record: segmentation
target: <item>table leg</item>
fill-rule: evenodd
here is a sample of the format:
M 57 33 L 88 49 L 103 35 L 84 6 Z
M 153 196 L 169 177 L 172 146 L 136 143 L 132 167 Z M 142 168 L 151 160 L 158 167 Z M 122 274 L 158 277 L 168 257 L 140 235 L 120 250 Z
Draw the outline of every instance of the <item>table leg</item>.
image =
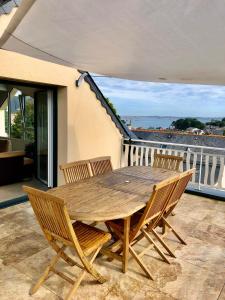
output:
M 128 217 L 124 219 L 124 232 L 123 249 L 123 260 L 122 269 L 125 274 L 127 270 L 128 261 L 129 251 L 129 243 L 130 227 L 130 218 L 132 217 Z

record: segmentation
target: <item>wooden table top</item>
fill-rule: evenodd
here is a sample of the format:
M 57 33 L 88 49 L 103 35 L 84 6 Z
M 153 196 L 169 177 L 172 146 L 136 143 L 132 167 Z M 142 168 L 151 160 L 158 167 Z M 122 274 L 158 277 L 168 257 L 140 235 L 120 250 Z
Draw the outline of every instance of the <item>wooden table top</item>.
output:
M 65 200 L 70 217 L 75 220 L 88 221 L 104 221 L 128 217 L 145 206 L 151 195 L 154 184 L 155 184 L 169 177 L 177 175 L 177 172 L 156 168 L 141 166 L 135 166 L 118 169 L 109 173 L 80 181 L 76 183 L 68 184 L 49 190 L 48 192 Z

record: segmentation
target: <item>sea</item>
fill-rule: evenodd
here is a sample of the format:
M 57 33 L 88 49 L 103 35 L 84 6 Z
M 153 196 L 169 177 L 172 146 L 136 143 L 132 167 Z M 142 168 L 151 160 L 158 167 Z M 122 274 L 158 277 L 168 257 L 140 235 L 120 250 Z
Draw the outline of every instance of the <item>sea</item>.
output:
M 160 116 L 121 116 L 121 119 L 125 121 L 127 125 L 128 124 L 131 124 L 132 127 L 135 128 L 154 129 L 159 128 L 163 128 L 165 129 L 170 127 L 173 121 L 175 121 L 181 118 L 185 118 L 186 117 Z M 221 120 L 221 118 L 199 117 L 195 117 L 195 118 L 204 123 L 217 119 L 217 120 Z

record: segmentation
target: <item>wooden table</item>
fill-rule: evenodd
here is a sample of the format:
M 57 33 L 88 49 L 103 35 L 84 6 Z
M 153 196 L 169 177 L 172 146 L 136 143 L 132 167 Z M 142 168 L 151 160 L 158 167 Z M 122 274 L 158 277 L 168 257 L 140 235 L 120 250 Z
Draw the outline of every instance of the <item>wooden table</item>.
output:
M 104 221 L 122 218 L 124 222 L 123 261 L 123 272 L 126 272 L 129 252 L 129 243 L 130 217 L 136 212 L 145 206 L 151 195 L 154 184 L 155 184 L 169 177 L 177 175 L 177 172 L 162 169 L 143 166 L 134 166 L 119 169 L 106 174 L 86 179 L 76 183 L 64 185 L 50 190 L 47 192 L 64 199 L 71 219 L 83 221 Z

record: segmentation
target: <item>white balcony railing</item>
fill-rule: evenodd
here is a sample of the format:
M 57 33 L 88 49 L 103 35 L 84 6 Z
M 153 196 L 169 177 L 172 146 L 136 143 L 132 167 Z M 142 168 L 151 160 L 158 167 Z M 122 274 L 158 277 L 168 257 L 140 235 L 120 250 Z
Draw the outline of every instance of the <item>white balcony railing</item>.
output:
M 173 143 L 142 140 L 126 140 L 125 138 L 123 145 L 122 166 L 152 166 L 154 161 L 154 152 L 171 155 L 177 155 L 183 157 L 184 159 L 180 167 L 180 171 L 192 168 L 196 168 L 196 171 L 189 186 L 190 188 L 201 190 L 205 188 L 213 189 L 225 193 L 225 148 L 220 148 L 199 146 L 183 144 L 177 144 Z

